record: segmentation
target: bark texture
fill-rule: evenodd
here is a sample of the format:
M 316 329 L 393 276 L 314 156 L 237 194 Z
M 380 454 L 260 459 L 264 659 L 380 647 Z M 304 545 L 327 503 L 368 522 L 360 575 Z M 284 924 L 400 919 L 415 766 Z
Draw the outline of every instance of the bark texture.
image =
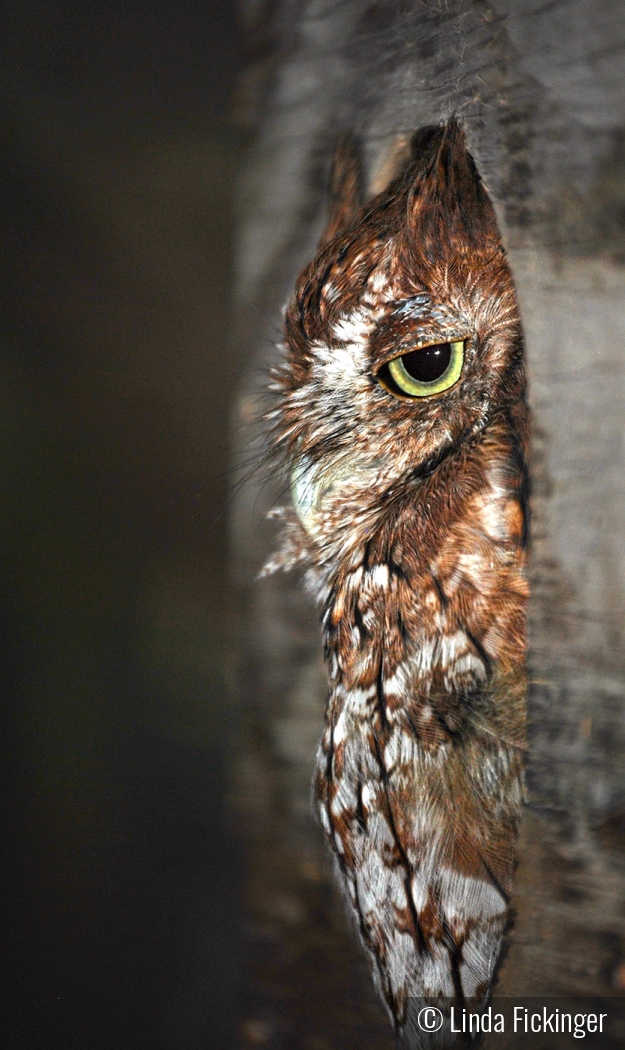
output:
M 254 424 L 281 327 L 281 307 L 301 266 L 312 256 L 325 221 L 331 153 L 340 132 L 356 134 L 365 145 L 367 191 L 380 190 L 392 172 L 394 158 L 416 128 L 458 115 L 496 209 L 515 279 L 526 339 L 533 424 L 532 586 L 530 604 L 530 802 L 524 821 L 515 895 L 517 922 L 498 990 L 516 994 L 619 994 L 625 990 L 625 542 L 625 167 L 625 14 L 619 0 L 457 0 L 266 0 L 247 0 L 242 11 L 248 35 L 249 57 L 238 108 L 250 139 L 239 192 L 238 340 L 245 362 L 235 423 L 243 479 L 233 507 L 233 550 L 239 598 L 239 687 L 246 715 L 237 782 L 239 808 L 248 846 L 249 983 L 243 1037 L 246 1044 L 319 1050 L 391 1046 L 392 1038 L 354 938 L 346 931 L 309 801 L 314 752 L 321 730 L 325 690 L 318 617 L 295 575 L 254 580 L 276 537 L 267 513 L 281 495 L 282 480 L 267 478 L 249 457 Z

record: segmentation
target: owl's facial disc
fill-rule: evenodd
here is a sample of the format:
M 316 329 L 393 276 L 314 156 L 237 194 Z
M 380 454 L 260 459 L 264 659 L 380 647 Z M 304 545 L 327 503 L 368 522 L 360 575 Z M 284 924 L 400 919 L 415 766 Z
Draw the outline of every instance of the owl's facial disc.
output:
M 464 339 L 423 346 L 396 357 L 387 362 L 379 371 L 376 378 L 385 389 L 396 397 L 405 400 L 413 400 L 435 396 L 452 388 L 459 380 L 463 369 L 465 344 Z

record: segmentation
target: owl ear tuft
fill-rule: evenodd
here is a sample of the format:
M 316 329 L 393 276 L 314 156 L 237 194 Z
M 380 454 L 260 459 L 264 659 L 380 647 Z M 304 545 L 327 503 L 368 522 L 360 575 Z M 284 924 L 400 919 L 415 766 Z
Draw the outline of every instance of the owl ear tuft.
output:
M 346 132 L 338 140 L 333 160 L 330 187 L 330 207 L 325 229 L 320 240 L 319 247 L 322 247 L 346 229 L 362 205 L 362 164 L 359 146 L 355 138 Z
M 495 213 L 474 161 L 467 149 L 464 131 L 453 118 L 444 126 L 423 128 L 413 139 L 412 184 L 408 194 L 407 212 L 410 247 L 418 268 L 466 254 L 492 254 L 501 244 Z

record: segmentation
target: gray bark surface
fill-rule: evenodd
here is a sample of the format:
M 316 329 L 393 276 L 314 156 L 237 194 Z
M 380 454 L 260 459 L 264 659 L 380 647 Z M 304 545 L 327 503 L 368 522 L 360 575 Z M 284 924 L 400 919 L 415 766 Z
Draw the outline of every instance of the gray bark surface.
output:
M 625 11 L 620 0 L 439 0 L 285 0 L 281 3 L 249 0 L 242 6 L 251 53 L 238 104 L 250 138 L 239 194 L 238 343 L 246 363 L 235 422 L 241 460 L 253 458 L 237 491 L 233 517 L 233 551 L 239 599 L 239 686 L 247 725 L 239 760 L 237 803 L 248 845 L 249 965 L 245 1043 L 322 1050 L 392 1046 L 392 1036 L 336 894 L 309 801 L 313 758 L 322 723 L 325 686 L 317 615 L 295 576 L 255 579 L 274 542 L 275 528 L 265 515 L 283 494 L 284 479 L 269 478 L 253 463 L 254 427 L 281 325 L 281 307 L 301 266 L 312 256 L 323 223 L 329 166 L 335 139 L 347 128 L 364 143 L 369 189 L 383 185 L 393 148 L 418 127 L 457 115 L 467 130 L 468 143 L 495 203 L 516 282 L 526 337 L 533 422 L 533 540 L 530 618 L 530 801 L 523 829 L 516 885 L 517 920 L 499 988 L 511 994 L 618 994 L 625 991 L 625 643 Z

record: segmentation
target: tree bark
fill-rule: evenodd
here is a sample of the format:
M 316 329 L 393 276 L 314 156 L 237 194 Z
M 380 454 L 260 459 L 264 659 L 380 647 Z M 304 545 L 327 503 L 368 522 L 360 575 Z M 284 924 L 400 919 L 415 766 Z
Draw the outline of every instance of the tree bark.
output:
M 280 309 L 302 264 L 312 256 L 324 219 L 330 160 L 338 133 L 348 129 L 363 141 L 369 192 L 385 184 L 396 149 L 419 127 L 457 115 L 495 205 L 516 282 L 527 345 L 533 427 L 529 791 L 516 883 L 516 924 L 499 986 L 510 994 L 617 995 L 625 991 L 625 641 L 625 267 L 625 14 L 620 0 L 421 0 L 282 0 L 247 0 L 243 7 L 250 57 L 239 100 L 241 118 L 248 126 L 249 144 L 239 193 L 238 342 L 248 366 L 241 383 L 236 430 L 242 472 L 233 514 L 235 576 L 240 598 L 239 683 L 247 730 L 239 756 L 238 803 L 248 846 L 250 968 L 244 1037 L 248 1044 L 310 1048 L 390 1047 L 393 1040 L 354 937 L 347 933 L 309 801 L 313 754 L 321 731 L 325 686 L 317 615 L 295 576 L 255 579 L 274 542 L 275 528 L 265 515 L 283 496 L 284 479 L 267 476 L 254 458 L 256 420 L 281 327 Z

